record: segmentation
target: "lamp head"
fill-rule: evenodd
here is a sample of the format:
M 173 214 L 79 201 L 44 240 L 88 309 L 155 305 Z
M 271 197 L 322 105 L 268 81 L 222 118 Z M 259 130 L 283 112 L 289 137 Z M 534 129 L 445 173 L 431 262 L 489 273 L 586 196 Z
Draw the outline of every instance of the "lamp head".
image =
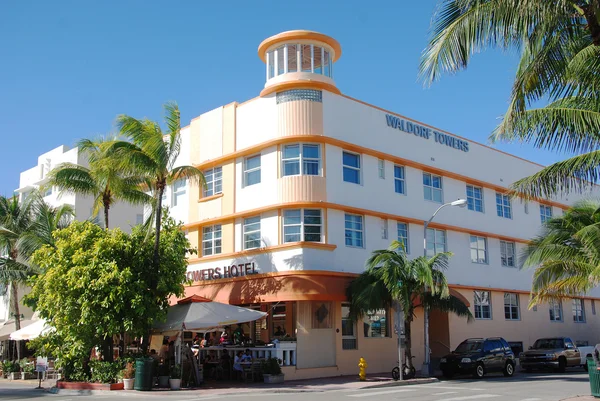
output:
M 465 199 L 459 199 L 450 203 L 451 206 L 458 206 L 462 208 L 464 208 L 467 204 L 467 200 Z

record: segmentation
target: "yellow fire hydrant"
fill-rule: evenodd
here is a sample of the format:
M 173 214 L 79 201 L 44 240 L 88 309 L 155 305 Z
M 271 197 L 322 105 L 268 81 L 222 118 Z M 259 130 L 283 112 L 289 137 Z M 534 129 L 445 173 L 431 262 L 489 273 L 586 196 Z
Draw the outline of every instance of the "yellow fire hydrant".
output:
M 365 381 L 366 379 L 366 369 L 368 366 L 364 358 L 360 357 L 358 365 L 359 369 L 359 378 L 361 381 Z

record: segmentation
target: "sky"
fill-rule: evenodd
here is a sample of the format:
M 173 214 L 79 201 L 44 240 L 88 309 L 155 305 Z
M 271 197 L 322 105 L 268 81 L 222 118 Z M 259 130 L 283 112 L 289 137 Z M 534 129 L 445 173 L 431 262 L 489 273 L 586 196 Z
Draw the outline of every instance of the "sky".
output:
M 334 37 L 342 44 L 342 55 L 334 69 L 336 85 L 345 94 L 484 144 L 506 110 L 518 58 L 516 54 L 492 49 L 475 55 L 468 69 L 455 75 L 446 75 L 429 88 L 417 79 L 419 60 L 428 40 L 431 20 L 438 0 L 407 1 L 305 0 L 300 2 L 249 0 L 230 0 L 225 2 L 148 0 L 46 1 L 0 1 L 0 195 L 9 196 L 19 185 L 19 173 L 35 166 L 39 155 L 61 145 L 73 146 L 80 138 L 97 137 L 114 131 L 114 118 L 121 113 L 160 121 L 164 102 L 174 100 L 180 105 L 183 125 L 203 113 L 234 101 L 242 102 L 257 96 L 264 85 L 265 67 L 257 55 L 257 47 L 263 39 L 283 31 L 298 29 L 315 30 Z M 497 148 L 542 164 L 559 161 L 562 156 L 519 144 L 499 144 Z

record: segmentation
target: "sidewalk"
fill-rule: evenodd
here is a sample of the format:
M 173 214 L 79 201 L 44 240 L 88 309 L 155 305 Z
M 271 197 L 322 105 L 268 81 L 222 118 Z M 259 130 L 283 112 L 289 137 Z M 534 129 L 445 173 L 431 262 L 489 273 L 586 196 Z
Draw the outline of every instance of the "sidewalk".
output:
M 319 392 L 338 390 L 353 390 L 365 388 L 375 388 L 393 386 L 403 386 L 439 382 L 434 378 L 420 378 L 404 381 L 393 381 L 389 376 L 377 375 L 367 376 L 367 381 L 360 381 L 357 376 L 343 376 L 305 380 L 289 381 L 282 384 L 247 383 L 235 382 L 206 382 L 201 387 L 192 389 L 183 389 L 179 391 L 172 391 L 168 389 L 157 389 L 149 392 L 129 391 L 105 391 L 87 390 L 83 391 L 77 390 L 66 390 L 51 388 L 44 383 L 41 385 L 54 394 L 69 395 L 94 394 L 113 394 L 152 397 L 161 397 L 183 393 L 187 394 L 192 393 L 204 396 L 238 394 L 243 389 L 244 393 L 258 393 L 266 391 L 280 393 Z
M 590 395 L 580 395 L 582 396 L 577 396 L 561 400 L 562 401 L 595 401 L 600 400 Z

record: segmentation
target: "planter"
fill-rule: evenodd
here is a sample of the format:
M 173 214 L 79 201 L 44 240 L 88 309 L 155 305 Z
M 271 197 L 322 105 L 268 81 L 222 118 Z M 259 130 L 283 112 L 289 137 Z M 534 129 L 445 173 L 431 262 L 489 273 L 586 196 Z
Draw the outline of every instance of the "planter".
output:
M 264 383 L 274 384 L 283 383 L 284 381 L 284 373 L 278 375 L 264 374 L 263 373 Z
M 170 376 L 159 376 L 158 379 L 158 387 L 163 388 L 168 388 L 169 386 L 169 384 Z
M 181 388 L 181 379 L 173 379 L 172 377 L 169 381 L 170 389 L 173 390 L 180 390 Z
M 19 372 L 11 372 L 9 375 L 9 379 L 12 380 L 17 380 L 21 378 L 21 373 Z
M 106 383 L 98 383 L 76 382 L 72 382 L 58 381 L 55 386 L 60 389 L 77 390 L 103 390 L 107 391 L 116 390 L 123 390 L 124 386 L 124 383 L 114 383 L 110 384 Z
M 37 377 L 35 373 L 27 372 L 21 372 L 21 380 L 23 380 L 36 379 Z
M 124 390 L 133 390 L 134 383 L 134 379 L 132 378 L 128 379 L 124 378 L 123 381 Z

